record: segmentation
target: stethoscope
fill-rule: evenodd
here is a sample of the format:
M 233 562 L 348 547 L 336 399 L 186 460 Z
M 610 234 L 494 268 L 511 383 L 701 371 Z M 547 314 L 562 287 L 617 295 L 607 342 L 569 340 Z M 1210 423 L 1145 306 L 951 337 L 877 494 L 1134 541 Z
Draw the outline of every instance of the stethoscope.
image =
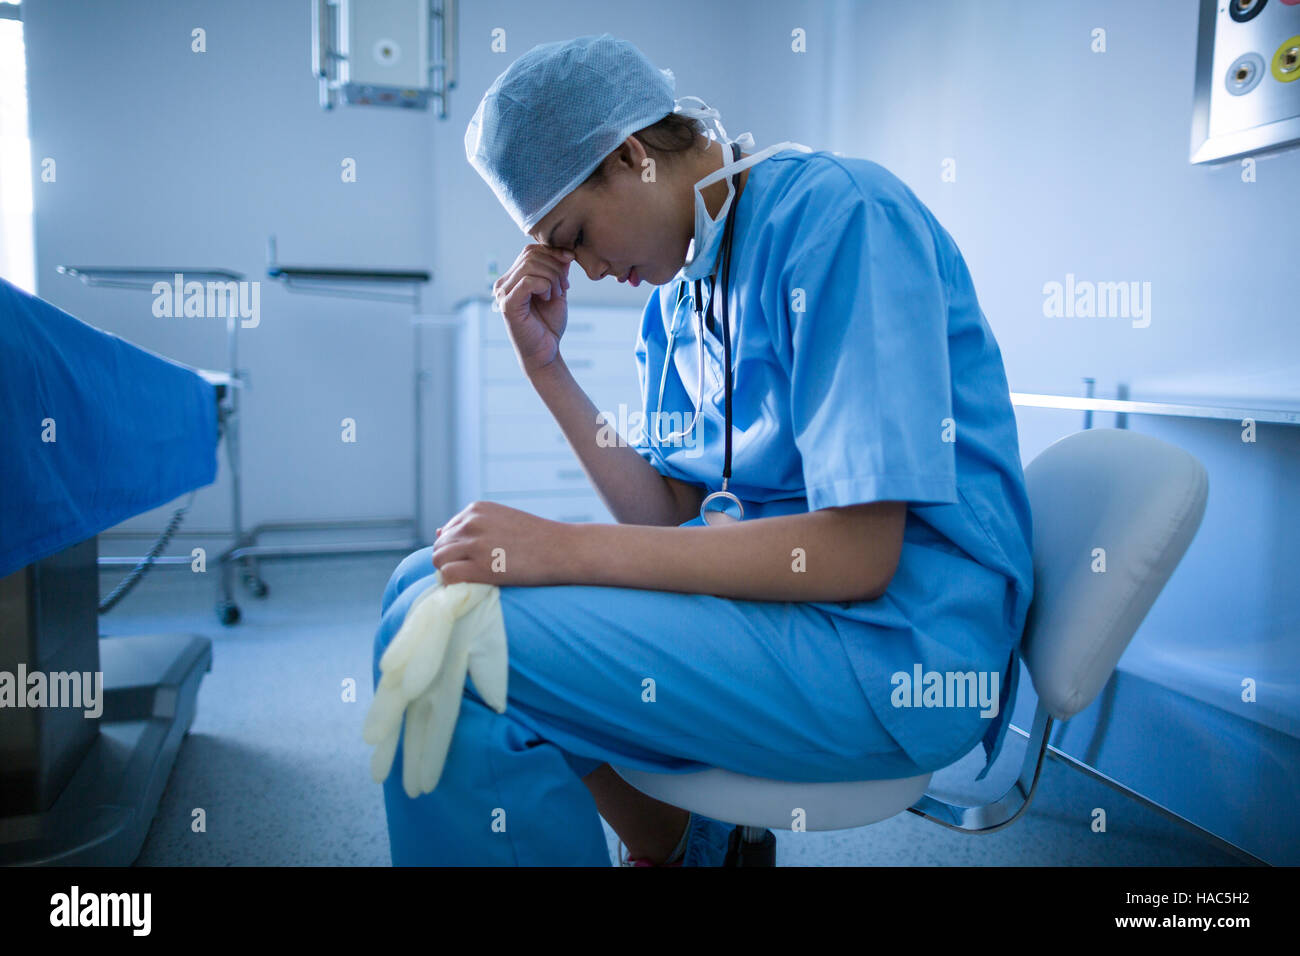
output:
M 741 173 L 737 172 L 732 178 L 733 200 L 727 215 L 722 242 L 722 266 L 720 274 L 724 355 L 724 460 L 721 489 L 706 496 L 700 506 L 700 517 L 706 524 L 715 525 L 735 522 L 744 518 L 743 503 L 728 488 L 731 469 L 732 397 L 732 362 L 728 295 L 733 227 L 739 198 Z M 675 318 L 685 291 L 685 282 L 680 286 L 674 312 L 674 321 L 669 333 L 658 397 L 658 411 L 650 427 L 656 446 L 663 441 L 672 441 L 687 434 L 694 428 L 703 405 L 705 313 L 712 314 L 715 288 L 711 281 L 708 304 L 702 309 L 702 279 L 694 279 L 692 308 L 698 320 L 699 372 L 695 412 L 690 424 L 680 432 L 672 432 L 666 438 L 660 434 L 665 383 L 677 332 Z M 740 145 L 732 143 L 733 161 L 740 160 Z

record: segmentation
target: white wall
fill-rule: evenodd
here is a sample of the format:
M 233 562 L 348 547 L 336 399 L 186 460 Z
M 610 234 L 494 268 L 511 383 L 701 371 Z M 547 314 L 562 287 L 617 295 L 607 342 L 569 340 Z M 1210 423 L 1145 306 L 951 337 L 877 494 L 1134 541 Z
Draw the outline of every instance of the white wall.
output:
M 834 121 L 834 148 L 878 161 L 906 180 L 951 232 L 967 258 L 986 314 L 1000 337 L 1013 390 L 1077 389 L 1080 377 L 1095 376 L 1101 389 L 1125 382 L 1142 395 L 1300 400 L 1300 341 L 1294 321 L 1296 260 L 1276 214 L 1300 195 L 1300 151 L 1259 160 L 1256 183 L 1243 183 L 1237 163 L 1212 168 L 1188 164 L 1197 21 L 1196 3 L 1177 0 L 1131 3 L 1108 0 L 1074 4 L 934 0 L 905 6 L 851 3 L 843 36 L 856 38 L 840 82 L 856 92 Z M 1151 282 L 1153 306 L 1149 328 L 1135 328 L 1123 320 L 1043 318 L 1043 284 L 1063 280 L 1068 272 L 1083 280 Z M 1106 53 L 1091 52 L 1093 28 L 1106 29 Z M 941 182 L 941 162 L 956 159 L 957 182 Z

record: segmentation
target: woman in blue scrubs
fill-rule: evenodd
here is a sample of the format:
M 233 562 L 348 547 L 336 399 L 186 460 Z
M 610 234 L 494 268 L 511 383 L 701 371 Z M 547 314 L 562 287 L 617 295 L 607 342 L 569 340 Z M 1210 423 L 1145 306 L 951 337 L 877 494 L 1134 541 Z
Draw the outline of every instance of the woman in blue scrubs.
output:
M 1032 592 L 1031 525 L 1005 371 L 961 254 L 948 234 L 904 183 L 874 163 L 787 144 L 748 154 L 749 139 L 706 138 L 698 119 L 718 116 L 672 100 L 672 81 L 630 46 L 607 35 L 536 47 L 497 78 L 470 125 L 466 153 L 531 242 L 494 289 L 522 368 L 564 431 L 618 525 L 564 524 L 490 502 L 473 502 L 440 527 L 436 544 L 406 557 L 387 585 L 375 665 L 416 596 L 439 581 L 498 584 L 509 649 L 509 705 L 503 715 L 487 707 L 468 681 L 443 775 L 435 791 L 412 801 L 401 788 L 401 747 L 384 791 L 394 864 L 609 865 L 599 813 L 627 844 L 629 857 L 652 865 L 723 865 L 731 826 L 654 801 L 626 784 L 609 765 L 668 773 L 720 768 L 760 777 L 806 782 L 908 777 L 947 766 L 982 741 L 991 761 L 1004 739 L 1019 668 L 1018 646 Z M 636 345 L 645 428 L 617 443 L 563 359 L 568 269 L 575 261 L 589 277 L 652 284 Z M 703 521 L 700 502 L 721 488 L 724 469 L 744 519 Z M 970 699 L 951 699 L 952 675 L 969 675 Z M 506 571 L 493 570 L 496 548 L 505 548 Z

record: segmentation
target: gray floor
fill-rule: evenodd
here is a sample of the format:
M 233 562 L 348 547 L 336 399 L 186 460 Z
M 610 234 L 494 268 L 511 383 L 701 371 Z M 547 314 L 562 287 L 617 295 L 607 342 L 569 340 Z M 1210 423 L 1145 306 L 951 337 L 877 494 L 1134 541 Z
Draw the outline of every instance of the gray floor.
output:
M 371 651 L 383 588 L 401 555 L 263 561 L 262 571 L 272 593 L 260 601 L 241 593 L 242 624 L 221 628 L 213 613 L 213 579 L 173 567 L 156 568 L 101 624 L 102 636 L 179 631 L 206 634 L 214 643 L 213 667 L 201 687 L 197 717 L 183 746 L 137 864 L 144 865 L 390 865 L 381 789 L 369 778 L 369 749 L 359 732 L 371 695 Z M 1056 762 L 1048 761 L 1031 809 L 1010 828 L 979 838 L 955 833 L 908 813 L 856 831 L 777 833 L 779 866 L 879 865 L 1240 865 L 1238 858 L 1132 800 Z M 348 677 L 356 681 L 358 702 L 344 703 L 341 688 Z M 1106 808 L 1107 832 L 1092 833 L 1093 810 Z M 968 768 L 965 763 L 944 774 L 944 782 L 957 786 Z M 118 570 L 101 575 L 101 592 L 106 594 L 122 575 Z M 204 810 L 207 831 L 196 834 L 191 825 L 196 808 Z M 605 825 L 613 861 L 617 838 Z

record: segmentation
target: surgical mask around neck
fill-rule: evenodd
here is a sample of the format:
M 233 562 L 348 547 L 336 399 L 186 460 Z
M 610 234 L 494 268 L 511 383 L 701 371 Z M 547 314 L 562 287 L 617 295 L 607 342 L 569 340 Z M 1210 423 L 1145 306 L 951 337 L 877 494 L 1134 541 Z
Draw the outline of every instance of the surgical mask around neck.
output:
M 736 190 L 731 180 L 733 176 L 783 150 L 793 148 L 812 153 L 809 147 L 788 141 L 779 143 L 742 158 L 733 158 L 733 142 L 743 150 L 754 150 L 755 143 L 751 132 L 742 133 L 733 140 L 729 138 L 721 122 L 720 113 L 697 97 L 689 96 L 677 99 L 674 112 L 712 124 L 715 130 L 708 130 L 708 138 L 722 144 L 724 165 L 694 184 L 694 234 L 688 249 L 685 263 L 677 277 L 691 280 L 704 278 L 714 273 L 725 230 L 727 216 L 736 197 Z M 725 178 L 728 194 L 716 217 L 710 218 L 702 193 L 704 189 L 716 182 Z M 690 105 L 691 100 L 699 106 Z
M 704 278 L 713 273 L 724 234 L 727 216 L 736 197 L 736 192 L 732 180 L 734 173 L 731 167 L 739 164 L 724 162 L 723 167 L 694 184 L 694 232 L 682 271 L 683 277 L 691 280 Z M 704 189 L 719 179 L 723 178 L 727 187 L 727 195 L 716 217 L 710 218 L 703 194 Z M 733 152 L 729 143 L 722 146 L 728 156 Z
M 718 264 L 719 252 L 725 233 L 726 220 L 733 203 L 737 201 L 737 192 L 731 180 L 734 176 L 784 150 L 795 149 L 804 152 L 813 152 L 809 147 L 789 141 L 784 141 L 747 156 L 728 162 L 694 184 L 694 208 L 695 218 L 694 235 L 688 249 L 685 263 L 679 275 L 687 279 L 701 279 L 713 274 Z M 710 219 L 703 196 L 703 190 L 719 180 L 725 180 L 729 192 L 716 217 Z M 732 156 L 731 142 L 726 142 L 723 147 L 727 156 Z M 752 136 L 748 141 L 752 149 Z
M 718 256 L 728 212 L 735 197 L 735 189 L 731 181 L 732 174 L 744 168 L 734 156 L 733 142 L 743 150 L 755 148 L 751 133 L 743 133 L 733 141 L 722 126 L 720 112 L 697 97 L 687 96 L 675 101 L 675 113 L 700 120 L 706 126 L 708 137 L 721 145 L 723 152 L 723 166 L 694 184 L 694 232 L 687 253 L 686 262 L 680 275 L 688 279 L 702 279 L 712 273 Z M 724 178 L 727 185 L 728 194 L 717 216 L 710 219 L 702 193 L 703 189 Z

